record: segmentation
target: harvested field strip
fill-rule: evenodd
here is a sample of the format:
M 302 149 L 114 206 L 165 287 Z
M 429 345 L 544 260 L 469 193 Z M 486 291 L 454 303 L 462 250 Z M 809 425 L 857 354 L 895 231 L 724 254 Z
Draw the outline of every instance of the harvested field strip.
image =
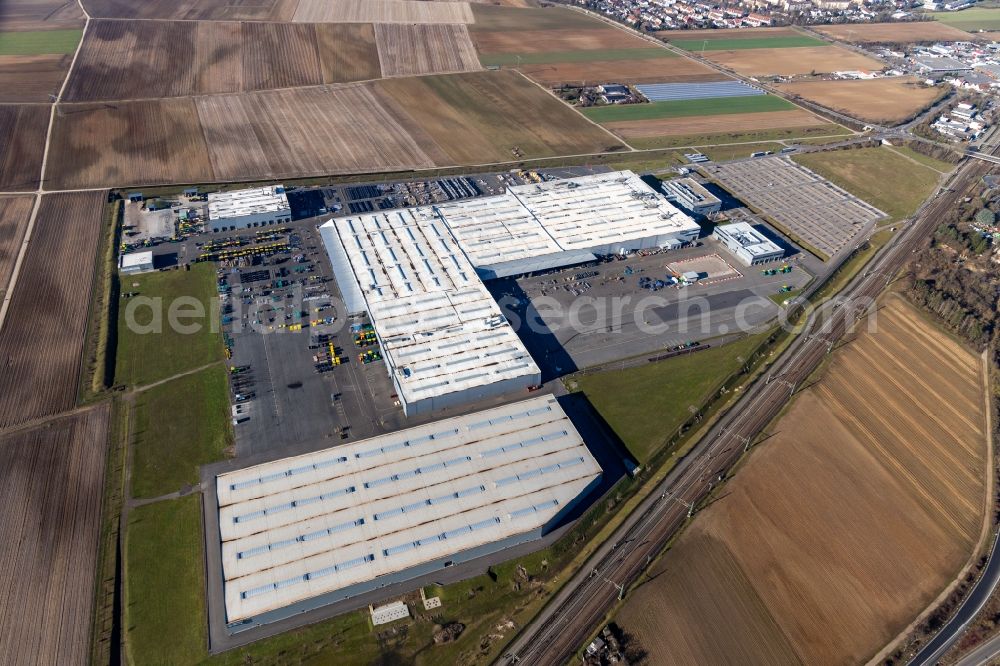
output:
M 105 453 L 107 446 L 109 407 L 105 404 L 34 428 L 0 437 L 0 486 L 3 490 L 0 513 L 0 660 L 4 664 L 87 664 L 90 653 L 90 632 L 94 581 L 101 517 Z
M 656 36 L 666 41 L 671 41 L 675 39 L 682 39 L 692 41 L 731 39 L 753 39 L 795 36 L 802 36 L 803 33 L 791 27 L 762 27 L 753 29 L 743 28 L 719 29 L 715 28 L 678 31 L 674 30 L 664 30 L 656 32 Z
M 908 120 L 946 94 L 944 90 L 933 86 L 926 86 L 912 77 L 894 77 L 869 80 L 808 81 L 779 84 L 778 88 L 786 93 L 798 96 L 862 120 L 879 123 L 897 123 Z
M 356 84 L 332 88 L 308 88 L 250 94 L 197 98 L 198 111 L 210 148 L 212 166 L 217 180 L 233 180 L 351 172 L 391 170 L 433 166 L 433 162 L 423 151 L 407 130 L 375 94 L 371 85 Z
M 835 39 L 855 44 L 868 43 L 882 43 L 899 44 L 944 41 L 958 41 L 969 40 L 970 36 L 961 30 L 937 21 L 916 21 L 910 22 L 876 23 L 871 24 L 859 23 L 814 26 L 814 30 Z
M 471 9 L 475 19 L 471 29 L 476 33 L 493 31 L 504 32 L 549 30 L 553 31 L 562 30 L 571 32 L 602 27 L 604 22 L 591 16 L 565 7 L 553 6 L 548 7 L 516 8 L 503 7 L 490 4 L 473 4 Z M 617 32 L 627 38 L 629 33 L 622 31 Z
M 772 49 L 738 49 L 706 51 L 704 57 L 744 76 L 792 75 L 818 73 L 827 73 L 846 70 L 881 71 L 884 67 L 883 63 L 842 47 L 826 45 L 821 47 L 803 47 Z
M 149 22 L 96 20 L 92 22 L 66 92 L 67 101 L 124 100 L 249 91 L 351 81 L 379 77 L 378 59 L 372 27 L 368 25 L 307 25 L 303 24 L 166 21 Z
M 532 54 L 543 54 L 537 57 L 543 58 L 544 54 L 555 53 L 565 54 L 578 52 L 593 53 L 595 61 L 601 59 L 600 53 L 640 50 L 647 51 L 658 51 L 669 54 L 669 50 L 652 47 L 649 42 L 622 30 L 610 27 L 601 27 L 597 26 L 576 30 L 559 29 L 551 30 L 536 30 L 520 29 L 509 32 L 488 31 L 484 32 L 477 31 L 475 25 L 470 26 L 470 33 L 474 44 L 481 57 L 503 54 L 519 55 L 523 58 L 536 57 Z M 571 57 L 588 57 L 583 55 Z
M 765 444 L 752 450 L 749 460 L 654 568 L 650 579 L 634 592 L 617 619 L 626 631 L 635 630 L 645 649 L 663 663 L 812 663 L 843 664 L 864 662 L 891 639 L 950 582 L 969 557 L 981 530 L 985 503 L 985 423 L 980 368 L 974 356 L 942 333 L 929 330 L 918 311 L 892 296 L 878 312 L 878 330 L 863 333 L 834 356 L 818 383 L 800 392 Z M 927 358 L 925 350 L 936 347 L 962 358 L 960 363 L 943 364 Z M 761 648 L 786 640 L 796 655 L 775 657 Z M 718 640 L 717 626 L 735 627 L 752 635 Z M 910 380 L 927 364 L 934 372 L 923 379 L 934 391 Z M 927 341 L 915 345 L 906 334 L 914 330 L 929 334 Z M 963 399 L 973 385 L 981 389 L 973 401 Z M 955 400 L 955 410 L 939 409 L 945 400 Z M 935 418 L 915 420 L 912 415 L 933 413 Z
M 475 71 L 480 69 L 479 61 L 465 25 L 423 25 L 377 24 L 375 30 L 380 65 L 383 76 L 407 76 L 437 73 Z
M 17 256 L 20 250 L 23 238 L 34 202 L 34 196 L 19 196 L 15 197 L 0 197 L 0 302 L 4 297 L 6 293 Z
M 454 163 L 479 164 L 521 157 L 531 158 L 607 151 L 621 148 L 621 144 L 568 107 L 514 71 L 501 71 L 403 79 L 386 79 L 376 85 L 394 99 L 396 112 L 409 118 L 405 125 L 426 132 Z
M 387 23 L 430 24 L 471 23 L 475 20 L 468 2 L 441 2 L 433 0 L 300 0 L 294 14 L 293 20 L 297 22 L 310 23 Z
M 56 54 L 73 54 L 82 35 L 82 30 L 76 29 L 61 30 L 0 32 L 0 55 L 33 55 Z
M 0 102 L 49 102 L 49 94 L 57 94 L 69 64 L 70 56 L 58 55 L 37 55 L 35 56 L 0 56 Z
M 95 18 L 190 20 L 226 20 L 231 21 L 248 20 L 281 22 L 290 20 L 299 0 L 255 0 L 251 3 L 240 0 L 158 0 L 137 3 L 133 0 L 82 0 L 89 14 Z
M 324 83 L 349 82 L 376 79 L 382 76 L 379 63 L 379 58 L 373 25 L 369 24 L 316 24 L 315 27 Z
M 519 67 L 520 71 L 534 80 L 549 86 L 560 84 L 580 84 L 602 80 L 626 83 L 661 82 L 696 82 L 724 80 L 725 76 L 691 59 L 657 57 L 651 59 L 537 64 L 529 65 L 523 64 Z
M 957 12 L 939 12 L 931 14 L 934 19 L 941 22 L 967 32 L 974 32 L 979 30 L 990 31 L 1000 30 L 1000 8 L 976 7 Z
M 28 0 L 14 1 L 8 0 L 0 4 L 0 25 L 6 30 L 17 31 L 50 30 L 64 28 L 81 28 L 84 23 L 84 17 L 80 7 L 77 3 L 64 0 Z
M 596 122 L 604 122 L 659 119 L 694 116 L 754 113 L 776 111 L 797 110 L 796 106 L 779 97 L 768 95 L 736 98 L 714 98 L 622 105 L 610 105 L 598 107 L 591 107 L 583 110 L 584 115 Z
M 132 185 L 183 182 L 195 183 L 215 181 L 208 156 L 208 151 L 193 98 L 180 98 L 140 102 L 125 102 L 112 105 L 100 103 L 61 105 L 53 127 L 47 186 L 51 189 L 70 189 L 116 185 Z
M 757 49 L 789 48 L 798 47 L 819 47 L 830 46 L 827 42 L 816 38 L 804 35 L 796 36 L 781 36 L 754 38 L 717 39 L 694 40 L 684 39 L 669 39 L 670 43 L 675 46 L 690 51 L 703 51 Z
M 106 194 L 99 192 L 52 194 L 43 196 L 31 240 L 9 307 L 4 325 L 0 332 L 0 357 L 7 359 L 4 372 L 0 373 L 0 428 L 67 410 L 75 404 L 89 301 L 91 279 L 94 269 Z
M 0 191 L 22 191 L 38 189 L 42 156 L 50 112 L 50 106 L 38 106 L 0 105 Z
M 483 65 L 522 65 L 569 62 L 588 63 L 592 61 L 628 61 L 658 59 L 670 59 L 679 57 L 674 53 L 662 48 L 604 49 L 588 51 L 559 51 L 519 54 L 509 53 L 484 55 L 479 58 Z
M 777 111 L 741 114 L 734 130 L 734 120 L 731 115 L 710 115 L 648 120 L 629 120 L 604 123 L 606 128 L 627 139 L 651 138 L 669 136 L 693 136 L 721 134 L 707 139 L 694 138 L 685 145 L 738 142 L 746 141 L 741 132 L 779 128 L 800 128 L 804 129 L 818 128 L 821 133 L 837 134 L 840 127 L 836 125 L 821 125 L 822 120 L 805 110 L 796 109 L 791 111 Z M 774 138 L 785 138 L 797 136 L 793 129 L 787 136 L 779 136 Z M 721 135 L 728 130 L 733 132 L 732 136 Z

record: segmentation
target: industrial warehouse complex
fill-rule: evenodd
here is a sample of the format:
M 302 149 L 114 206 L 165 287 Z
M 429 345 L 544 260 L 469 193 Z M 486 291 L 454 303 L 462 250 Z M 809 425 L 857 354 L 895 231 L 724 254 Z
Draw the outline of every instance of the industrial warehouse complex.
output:
M 291 210 L 283 185 L 272 186 L 232 191 L 215 192 L 208 195 L 208 219 L 207 230 L 212 232 L 231 231 L 273 225 L 288 222 L 291 218 Z
M 217 490 L 227 623 L 245 625 L 272 622 L 300 611 L 294 604 L 312 599 L 314 605 L 326 604 L 540 537 L 601 481 L 602 470 L 554 397 L 542 396 L 493 409 L 440 421 L 309 454 L 268 463 L 217 476 Z
M 742 262 L 747 265 L 752 265 L 780 259 L 784 256 L 784 250 L 749 224 L 744 222 L 738 222 L 725 225 L 720 225 L 715 228 L 713 235 Z

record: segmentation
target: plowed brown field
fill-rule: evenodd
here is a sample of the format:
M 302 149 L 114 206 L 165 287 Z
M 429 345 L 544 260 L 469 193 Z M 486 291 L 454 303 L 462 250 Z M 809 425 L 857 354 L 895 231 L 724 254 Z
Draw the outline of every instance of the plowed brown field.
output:
M 477 50 L 482 54 L 499 54 L 512 53 L 517 54 L 582 51 L 617 49 L 651 48 L 650 43 L 625 31 L 609 27 L 593 27 L 577 30 L 559 29 L 543 30 L 489 31 L 471 30 L 470 34 Z
M 297 22 L 314 23 L 388 23 L 429 24 L 472 23 L 474 19 L 468 1 L 443 2 L 432 0 L 299 0 L 292 19 Z
M 705 51 L 704 56 L 708 59 L 745 76 L 758 76 L 779 75 L 786 76 L 839 71 L 881 71 L 885 65 L 873 59 L 837 46 L 766 48 L 717 51 Z
M 867 80 L 808 81 L 777 84 L 779 89 L 865 121 L 877 123 L 898 123 L 909 119 L 939 98 L 943 91 L 936 87 L 925 86 L 909 76 Z
M 0 664 L 80 664 L 89 662 L 91 614 L 101 512 L 105 454 L 107 447 L 109 407 L 105 404 L 31 429 L 0 437 L 0 570 Z
M 564 154 L 578 154 L 620 149 L 621 144 L 602 130 L 516 72 L 505 70 L 445 76 L 389 79 L 378 82 L 378 86 L 396 100 L 395 107 L 400 115 L 411 118 L 403 125 L 425 132 L 445 152 L 452 163 L 467 164 L 507 161 L 521 157 L 543 157 Z
M 891 297 L 877 314 L 877 332 L 863 332 L 836 355 L 818 383 L 802 391 L 785 415 L 770 429 L 774 434 L 751 453 L 748 461 L 656 566 L 651 580 L 638 588 L 619 615 L 620 624 L 639 635 L 654 664 L 750 663 L 854 664 L 866 661 L 903 629 L 953 580 L 969 558 L 983 526 L 986 497 L 986 432 L 980 359 L 928 324 L 910 305 Z
M 38 188 L 41 163 L 50 112 L 50 105 L 0 105 L 0 191 L 23 191 L 34 190 Z
M 180 182 L 211 182 L 213 177 L 207 149 L 193 98 L 178 98 L 142 102 L 100 103 L 60 105 L 61 112 L 54 125 L 47 174 L 49 189 L 69 189 L 115 185 L 131 185 Z
M 49 94 L 57 94 L 72 58 L 67 55 L 29 55 L 27 56 L 0 56 L 0 102 L 49 102 Z
M 742 28 L 728 29 L 680 30 L 672 30 L 656 31 L 656 36 L 665 40 L 696 40 L 745 39 L 766 38 L 796 36 L 804 34 L 792 28 L 776 27 L 764 27 L 751 29 Z
M 0 24 L 4 30 L 21 31 L 59 29 L 82 27 L 84 22 L 84 15 L 77 3 L 64 0 L 6 0 L 0 3 Z
M 132 0 L 82 0 L 89 14 L 94 18 L 153 19 L 286 21 L 290 20 L 299 0 L 254 0 L 250 2 L 243 0 L 146 0 L 139 2 Z
M 653 82 L 692 82 L 725 80 L 725 76 L 697 62 L 686 58 L 654 58 L 648 59 L 530 64 L 520 66 L 519 70 L 533 79 L 547 86 L 601 82 L 636 83 Z
M 955 27 L 936 21 L 918 21 L 905 23 L 846 24 L 838 25 L 814 26 L 816 31 L 835 39 L 852 43 L 906 43 L 948 41 L 970 41 L 977 37 Z
M 386 76 L 407 76 L 437 73 L 475 71 L 481 69 L 478 57 L 469 37 L 469 33 L 465 25 L 427 25 L 377 24 L 375 30 L 382 73 Z
M 4 298 L 17 255 L 21 246 L 34 201 L 34 196 L 18 196 L 14 197 L 0 197 L 0 300 Z
M 200 94 L 236 92 L 343 82 L 378 76 L 378 58 L 370 25 L 317 26 L 300 24 L 251 22 L 133 21 L 96 20 L 91 23 L 66 93 L 67 101 L 145 99 Z
M 730 131 L 746 131 L 777 128 L 807 127 L 822 125 L 825 121 L 804 110 L 797 110 L 738 114 L 731 114 L 613 122 L 604 124 L 608 129 L 625 138 L 645 138 L 663 136 L 713 134 Z
M 92 276 L 95 265 L 106 192 L 44 194 L 26 256 L 15 285 L 4 325 L 0 332 L 0 358 L 4 364 L 0 377 L 0 428 L 67 410 L 75 405 Z

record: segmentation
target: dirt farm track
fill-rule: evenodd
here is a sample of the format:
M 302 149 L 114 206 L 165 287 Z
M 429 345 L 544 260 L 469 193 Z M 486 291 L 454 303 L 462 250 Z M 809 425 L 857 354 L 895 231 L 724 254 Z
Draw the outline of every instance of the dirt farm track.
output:
M 0 360 L 4 366 L 0 376 L 0 429 L 70 409 L 75 405 L 90 292 L 91 279 L 95 266 L 106 193 L 98 192 L 50 194 L 43 197 L 30 244 L 11 300 L 4 327 L 0 331 L 0 349 L 10 350 L 8 356 Z
M 816 382 L 803 390 L 733 478 L 654 567 L 617 617 L 624 629 L 636 633 L 655 664 L 718 663 L 854 664 L 866 661 L 892 639 L 944 589 L 966 563 L 983 527 L 985 500 L 985 420 L 981 360 L 937 330 L 910 306 L 890 298 L 877 315 L 877 330 L 847 343 Z
M 105 404 L 39 426 L 0 437 L 0 455 L 5 463 L 0 466 L 0 523 L 5 537 L 0 541 L 0 664 L 80 664 L 89 661 L 90 633 L 108 427 L 109 407 Z

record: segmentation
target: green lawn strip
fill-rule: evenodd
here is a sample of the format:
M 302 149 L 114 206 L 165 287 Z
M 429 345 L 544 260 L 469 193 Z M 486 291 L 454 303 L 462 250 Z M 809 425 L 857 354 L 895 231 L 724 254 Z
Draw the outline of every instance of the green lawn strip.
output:
M 646 48 L 564 51 L 516 54 L 510 53 L 480 55 L 480 63 L 485 66 L 498 65 L 539 64 L 569 62 L 582 62 L 642 60 L 664 58 L 677 58 L 677 54 L 663 48 L 652 47 Z
M 694 40 L 687 39 L 669 40 L 672 45 L 690 51 L 701 51 L 703 47 L 707 51 L 757 49 L 770 48 L 811 47 L 829 46 L 829 43 L 813 37 L 802 35 L 800 36 L 785 36 L 750 38 Z
M 211 263 L 199 263 L 190 270 L 159 271 L 138 275 L 121 275 L 119 281 L 121 294 L 133 293 L 132 297 L 121 299 L 118 305 L 119 318 L 118 325 L 115 383 L 137 385 L 151 383 L 223 358 L 223 347 L 218 308 L 215 265 Z M 171 325 L 169 314 L 173 306 L 181 315 L 196 308 L 195 301 L 200 304 L 204 315 L 199 318 L 178 318 L 178 322 L 184 326 L 199 324 L 193 333 Z M 159 313 L 160 325 L 154 326 L 154 312 Z
M 776 154 L 785 147 L 783 144 L 772 142 L 726 145 L 716 146 L 700 149 L 700 151 L 714 161 L 726 161 L 735 159 L 748 157 L 754 152 L 770 151 Z
M 32 55 L 73 54 L 82 36 L 82 29 L 64 29 L 60 30 L 13 32 L 0 32 L 0 55 Z
M 799 108 L 782 98 L 770 95 L 757 95 L 748 97 L 711 98 L 635 104 L 611 105 L 585 108 L 581 111 L 593 121 L 601 123 L 619 121 L 643 120 L 708 115 L 721 115 L 790 110 Z
M 936 20 L 968 32 L 974 32 L 978 30 L 1000 30 L 1000 8 L 977 8 L 968 9 L 958 12 L 937 12 L 930 15 Z
M 123 631 L 128 662 L 134 664 L 169 664 L 179 666 L 198 663 L 205 658 L 207 643 L 200 497 L 196 494 L 134 508 L 129 512 L 126 540 L 125 564 L 126 570 Z
M 173 492 L 198 481 L 198 466 L 222 459 L 233 438 L 228 397 L 227 369 L 219 365 L 165 383 L 144 391 L 137 396 L 135 414 L 135 438 L 132 465 L 132 496 L 150 498 Z
M 802 291 L 799 289 L 795 289 L 788 292 L 780 292 L 770 295 L 769 299 L 779 306 L 784 307 L 785 300 L 789 301 L 797 296 Z
M 580 389 L 641 464 L 653 456 L 691 415 L 690 407 L 699 408 L 727 377 L 740 368 L 745 359 L 761 342 L 762 336 L 752 336 L 729 344 L 662 361 L 623 370 L 608 370 L 574 377 Z
M 892 146 L 892 150 L 918 162 L 943 174 L 950 173 L 957 165 L 931 157 L 918 152 L 906 146 Z
M 849 150 L 837 150 L 796 155 L 794 160 L 852 193 L 888 214 L 891 220 L 899 220 L 912 214 L 931 193 L 937 184 L 941 174 L 932 168 L 914 162 L 886 147 L 872 147 Z
M 700 146 L 709 146 L 734 143 L 748 143 L 781 140 L 800 140 L 815 136 L 836 135 L 842 138 L 832 138 L 828 141 L 839 141 L 851 135 L 851 131 L 837 124 L 829 123 L 820 125 L 805 127 L 766 129 L 751 131 L 737 131 L 723 133 L 699 135 L 667 135 L 660 137 L 631 138 L 626 141 L 636 149 L 649 149 Z

